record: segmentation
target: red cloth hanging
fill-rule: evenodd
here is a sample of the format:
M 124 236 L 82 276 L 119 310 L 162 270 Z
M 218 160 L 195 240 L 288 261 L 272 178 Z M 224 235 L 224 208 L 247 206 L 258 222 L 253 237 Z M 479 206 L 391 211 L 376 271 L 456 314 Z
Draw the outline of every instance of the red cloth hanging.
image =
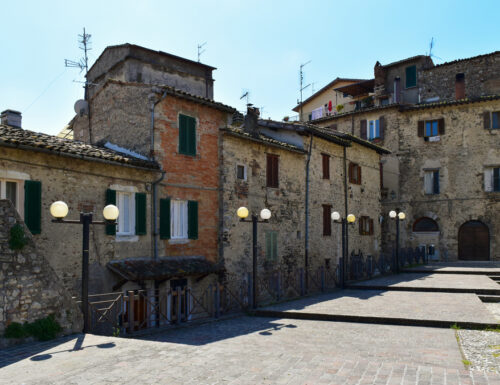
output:
M 328 104 L 328 111 L 330 111 L 331 113 L 332 109 L 332 101 L 330 100 Z

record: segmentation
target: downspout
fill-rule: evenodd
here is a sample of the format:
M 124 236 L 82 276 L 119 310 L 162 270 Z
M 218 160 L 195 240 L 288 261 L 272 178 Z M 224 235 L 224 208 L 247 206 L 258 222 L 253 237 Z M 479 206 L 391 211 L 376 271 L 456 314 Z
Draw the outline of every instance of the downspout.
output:
M 304 258 L 305 268 L 305 285 L 306 291 L 308 288 L 308 274 L 307 270 L 309 265 L 309 170 L 311 154 L 312 150 L 313 139 L 313 135 L 311 132 L 310 137 L 309 150 L 308 150 L 306 166 L 306 180 L 305 203 L 305 254 Z
M 347 148 L 344 144 L 343 151 L 343 158 L 344 180 L 344 203 L 345 209 L 344 218 L 346 219 L 348 215 L 348 196 L 347 173 L 347 160 L 346 156 Z M 344 265 L 345 267 L 347 262 L 348 256 L 348 229 L 349 227 L 346 222 L 345 229 L 345 246 L 346 254 L 345 256 L 346 260 L 344 260 Z
M 165 176 L 165 172 L 162 168 L 162 165 L 160 165 L 161 177 L 152 183 L 152 213 L 153 221 L 152 225 L 153 247 L 153 259 L 156 260 L 158 259 L 158 232 L 157 209 L 157 187 L 159 183 L 163 180 Z M 154 110 L 156 105 L 166 97 L 167 93 L 165 91 L 159 100 L 154 101 L 151 105 L 151 112 L 150 143 L 150 159 L 155 162 L 154 143 Z

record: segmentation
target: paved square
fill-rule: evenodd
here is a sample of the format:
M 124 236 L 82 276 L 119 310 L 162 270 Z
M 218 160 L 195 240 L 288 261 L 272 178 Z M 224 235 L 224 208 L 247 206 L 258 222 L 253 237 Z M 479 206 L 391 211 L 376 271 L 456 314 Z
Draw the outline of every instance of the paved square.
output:
M 476 294 L 463 293 L 420 292 L 369 290 L 344 290 L 336 292 L 297 300 L 266 307 L 258 310 L 268 310 L 289 313 L 298 313 L 357 316 L 415 320 L 426 320 L 447 321 L 451 324 L 456 322 L 497 324 L 498 320 L 481 301 Z
M 481 274 L 500 275 L 500 262 L 490 261 L 458 261 L 456 262 L 432 262 L 426 265 L 409 268 L 405 268 L 405 271 L 424 271 L 446 273 L 452 273 L 456 272 L 470 274 Z
M 10 360 L 11 364 L 0 369 L 0 384 L 261 384 L 447 384 L 451 385 L 470 384 L 500 384 L 500 378 L 496 373 L 472 372 L 464 369 L 454 330 L 415 327 L 376 325 L 245 317 L 240 317 L 198 326 L 165 332 L 140 339 L 127 339 L 87 335 L 67 340 L 46 350 L 41 349 L 35 356 L 27 357 L 25 348 L 13 348 L 0 352 L 0 362 Z M 76 345 L 80 350 L 73 350 Z

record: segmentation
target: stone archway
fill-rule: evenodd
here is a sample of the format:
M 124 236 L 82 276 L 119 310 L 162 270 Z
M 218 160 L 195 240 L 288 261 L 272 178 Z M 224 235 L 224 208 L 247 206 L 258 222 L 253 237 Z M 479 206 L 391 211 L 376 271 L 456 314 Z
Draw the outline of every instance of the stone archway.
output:
M 482 222 L 476 220 L 472 220 L 464 223 L 460 228 L 458 234 L 458 260 L 490 260 L 490 240 L 488 227 Z

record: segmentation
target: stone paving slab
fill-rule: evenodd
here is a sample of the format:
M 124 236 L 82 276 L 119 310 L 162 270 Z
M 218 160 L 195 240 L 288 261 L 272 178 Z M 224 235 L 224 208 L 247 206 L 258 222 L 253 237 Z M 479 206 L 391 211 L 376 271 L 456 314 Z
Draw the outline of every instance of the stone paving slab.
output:
M 421 292 L 397 291 L 365 290 L 351 290 L 347 289 L 317 296 L 304 298 L 259 309 L 259 314 L 265 314 L 270 311 L 279 312 L 281 317 L 298 313 L 312 315 L 307 319 L 328 319 L 325 317 L 321 318 L 320 315 L 345 316 L 359 317 L 359 321 L 369 321 L 373 318 L 385 319 L 392 319 L 407 320 L 406 324 L 419 324 L 411 321 L 444 321 L 443 326 L 448 327 L 452 324 L 482 324 L 493 325 L 498 324 L 498 320 L 481 301 L 475 294 L 463 293 Z M 376 322 L 378 320 L 374 319 L 370 321 Z M 336 316 L 330 319 L 335 320 Z
M 404 273 L 400 274 L 384 276 L 351 284 L 348 288 L 359 288 L 384 289 L 434 291 L 457 292 L 465 292 L 481 294 L 500 294 L 500 285 L 495 281 L 484 275 L 446 274 L 420 273 Z
M 469 274 L 475 274 L 500 275 L 500 262 L 488 261 L 465 261 L 459 262 L 434 262 L 426 265 L 413 267 L 414 268 L 405 268 L 404 271 L 411 272 L 423 272 L 446 273 Z
M 464 366 L 453 330 L 415 327 L 342 323 L 246 317 L 242 317 L 183 329 L 169 331 L 139 339 L 130 339 L 85 335 L 81 335 L 45 350 L 39 349 L 35 356 L 18 355 L 19 347 L 0 351 L 0 357 L 9 357 L 13 363 L 0 369 L 0 384 L 192 384 L 412 384 L 416 385 L 433 384 L 459 385 L 464 384 L 500 384 L 500 375 L 483 371 L 469 371 Z

